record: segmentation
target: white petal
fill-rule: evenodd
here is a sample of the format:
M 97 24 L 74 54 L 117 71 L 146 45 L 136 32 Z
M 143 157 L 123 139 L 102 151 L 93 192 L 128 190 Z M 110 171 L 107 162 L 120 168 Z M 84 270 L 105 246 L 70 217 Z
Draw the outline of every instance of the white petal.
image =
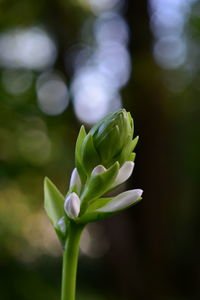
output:
M 73 193 L 70 194 L 66 199 L 64 203 L 64 207 L 65 211 L 68 216 L 69 217 L 73 219 L 77 217 L 78 217 L 80 210 L 80 199 L 77 194 L 73 192 Z
M 96 211 L 101 212 L 112 212 L 120 210 L 127 207 L 137 201 L 141 196 L 143 192 L 141 189 L 133 189 L 135 190 L 130 190 L 122 193 L 115 197 L 109 202 L 104 206 L 96 210 Z
M 133 171 L 135 163 L 131 161 L 126 161 L 119 170 L 118 174 L 112 186 L 113 187 L 117 186 L 126 181 L 131 175 Z
M 107 170 L 103 165 L 99 165 L 95 167 L 92 172 L 91 175 L 94 176 L 98 175 L 105 172 Z
M 78 172 L 76 168 L 73 169 L 75 170 L 73 170 L 71 175 L 70 184 L 69 188 L 71 188 L 75 185 L 77 185 L 78 191 L 79 192 L 80 192 L 81 186 L 81 182 Z

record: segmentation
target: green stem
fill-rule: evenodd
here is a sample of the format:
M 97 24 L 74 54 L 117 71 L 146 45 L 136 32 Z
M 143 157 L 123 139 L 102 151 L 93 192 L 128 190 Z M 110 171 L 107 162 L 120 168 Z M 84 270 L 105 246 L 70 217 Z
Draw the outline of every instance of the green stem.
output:
M 79 248 L 80 239 L 82 231 L 84 227 L 83 225 L 78 225 L 74 223 L 71 223 L 69 230 L 69 234 L 67 239 L 63 256 L 63 260 L 62 281 L 62 291 L 61 300 L 75 300 L 76 282 L 76 277 L 78 260 Z

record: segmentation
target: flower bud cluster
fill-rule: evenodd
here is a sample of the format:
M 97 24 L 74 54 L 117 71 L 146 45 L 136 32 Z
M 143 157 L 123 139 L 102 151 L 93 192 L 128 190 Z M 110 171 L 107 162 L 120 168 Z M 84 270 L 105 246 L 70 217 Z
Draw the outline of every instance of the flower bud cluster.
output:
M 133 204 L 138 201 L 141 197 L 143 192 L 141 189 L 134 189 L 129 191 L 124 192 L 113 198 L 105 205 L 97 209 L 96 208 L 96 212 L 107 212 L 112 213 L 123 209 Z M 81 206 L 81 200 L 76 192 L 71 192 L 66 198 L 64 204 L 64 208 L 66 213 L 69 218 L 74 219 L 78 218 L 80 212 Z M 132 174 L 134 167 L 134 162 L 126 161 L 119 170 L 114 181 L 110 186 L 110 190 L 115 188 L 126 181 Z M 72 189 L 78 182 L 78 190 L 81 191 L 81 183 L 79 175 L 75 167 L 72 173 L 70 185 Z M 104 174 L 108 170 L 103 166 L 98 164 L 93 170 L 90 177 L 94 178 Z M 76 176 L 73 175 L 76 174 Z
M 140 189 L 135 189 L 123 192 L 114 197 L 107 197 L 107 193 L 111 191 L 129 179 L 133 172 L 135 155 L 134 149 L 138 141 L 138 137 L 133 139 L 134 128 L 133 124 L 133 120 L 129 112 L 124 109 L 122 109 L 117 112 L 110 114 L 91 129 L 87 135 L 84 126 L 81 127 L 76 145 L 75 158 L 76 165 L 71 175 L 69 189 L 66 198 L 61 194 L 53 183 L 47 178 L 45 180 L 45 209 L 62 243 L 66 240 L 67 232 L 71 221 L 82 224 L 103 219 L 137 203 L 141 198 L 143 191 Z
M 106 168 L 108 168 L 113 165 L 117 161 L 121 167 L 126 161 L 134 159 L 135 155 L 132 153 L 138 141 L 138 136 L 133 141 L 133 135 L 134 131 L 133 120 L 129 112 L 124 109 L 122 109 L 117 112 L 110 114 L 98 123 L 86 134 L 84 126 L 82 126 L 77 140 L 76 147 L 76 152 L 75 156 L 76 162 L 76 167 L 83 183 L 90 176 L 92 171 L 96 166 L 101 165 Z
M 86 134 L 84 127 L 82 126 L 77 140 L 76 149 L 76 168 L 73 170 L 71 178 L 69 192 L 66 198 L 64 206 L 68 218 L 88 221 L 96 217 L 100 218 L 101 213 L 105 216 L 106 212 L 111 214 L 129 206 L 141 199 L 142 190 L 136 189 L 123 193 L 113 198 L 108 198 L 109 201 L 100 199 L 106 193 L 123 183 L 130 177 L 133 171 L 135 154 L 133 152 L 139 137 L 133 138 L 134 129 L 132 116 L 124 109 L 114 113 L 110 114 L 96 125 Z

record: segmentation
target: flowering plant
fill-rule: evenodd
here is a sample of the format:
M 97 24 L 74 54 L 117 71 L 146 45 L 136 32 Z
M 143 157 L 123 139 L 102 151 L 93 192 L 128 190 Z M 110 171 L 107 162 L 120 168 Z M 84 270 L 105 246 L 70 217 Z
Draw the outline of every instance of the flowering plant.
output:
M 69 189 L 66 196 L 63 196 L 49 179 L 45 178 L 44 188 L 45 196 L 45 209 L 61 242 L 64 247 L 63 262 L 62 291 L 61 300 L 75 300 L 75 295 L 76 274 L 80 237 L 84 226 L 90 222 L 104 219 L 125 209 L 135 204 L 142 199 L 142 189 L 135 189 L 126 191 L 114 197 L 105 197 L 106 194 L 117 187 L 128 179 L 133 172 L 135 155 L 134 149 L 138 141 L 138 137 L 133 139 L 134 129 L 132 115 L 124 109 L 118 111 L 110 114 L 94 126 L 87 134 L 83 125 L 81 128 L 77 140 L 75 154 L 75 162 L 76 166 L 72 173 L 70 181 Z

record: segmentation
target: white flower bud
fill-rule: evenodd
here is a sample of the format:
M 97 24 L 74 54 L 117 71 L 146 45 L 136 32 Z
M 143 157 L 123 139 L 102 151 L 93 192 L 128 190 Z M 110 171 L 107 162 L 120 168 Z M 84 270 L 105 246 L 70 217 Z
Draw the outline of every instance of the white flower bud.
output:
M 113 187 L 117 186 L 121 184 L 127 180 L 131 175 L 133 171 L 135 163 L 131 161 L 126 161 L 119 170 L 118 174 L 112 186 Z
M 80 192 L 81 188 L 81 182 L 78 172 L 76 168 L 74 168 L 74 170 L 72 172 L 70 182 L 69 188 L 71 188 L 75 185 L 76 185 L 78 189 L 78 193 Z
M 80 200 L 78 196 L 75 192 L 74 192 L 69 195 L 68 196 L 65 201 L 64 204 L 64 209 L 69 218 L 71 218 L 73 219 L 78 217 L 80 210 Z
M 130 190 L 122 193 L 115 197 L 109 202 L 104 206 L 96 210 L 96 211 L 101 212 L 113 212 L 124 209 L 125 208 L 136 202 L 137 202 L 138 199 L 141 198 L 143 191 L 140 189 L 133 189 L 135 190 Z
M 93 170 L 91 174 L 93 176 L 94 176 L 104 173 L 107 169 L 102 165 L 97 165 Z

